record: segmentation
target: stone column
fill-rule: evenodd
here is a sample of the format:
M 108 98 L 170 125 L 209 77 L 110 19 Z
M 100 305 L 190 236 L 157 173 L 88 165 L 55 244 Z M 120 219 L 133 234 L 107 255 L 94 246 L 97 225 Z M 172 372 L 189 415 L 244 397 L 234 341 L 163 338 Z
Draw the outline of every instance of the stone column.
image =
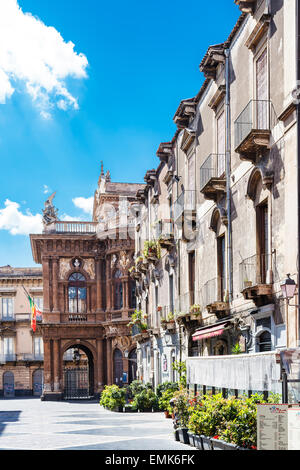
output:
M 106 277 L 107 275 L 106 284 L 106 295 L 107 303 L 106 310 L 109 311 L 112 309 L 111 287 L 111 276 L 110 261 L 110 257 L 107 257 L 106 260 Z
M 54 381 L 53 390 L 55 392 L 61 392 L 61 374 L 60 359 L 61 361 L 60 354 L 60 340 L 56 339 L 53 342 L 53 383 Z
M 52 388 L 52 376 L 51 365 L 52 361 L 51 354 L 51 347 L 50 340 L 48 339 L 43 339 L 44 345 L 44 379 L 43 396 L 45 396 L 49 391 L 51 394 Z
M 54 312 L 58 312 L 59 310 L 58 304 L 59 306 L 58 299 L 58 265 L 59 259 L 58 257 L 54 257 L 53 259 L 52 257 L 52 265 L 53 293 L 53 310 Z
M 43 256 L 42 257 L 42 261 L 43 281 L 43 312 L 47 314 L 48 313 L 50 312 L 50 294 L 49 285 L 50 281 L 49 262 L 49 257 Z
M 96 392 L 100 393 L 104 387 L 104 348 L 103 339 L 97 339 L 97 386 L 97 390 Z
M 107 368 L 107 383 L 108 385 L 112 385 L 113 383 L 113 376 L 112 378 L 113 373 L 112 354 L 112 342 L 111 338 L 107 338 L 106 343 L 106 348 Z
M 97 297 L 96 295 L 97 312 L 99 312 L 103 311 L 103 306 L 102 285 L 103 287 L 102 280 L 102 259 L 98 258 L 96 258 L 96 289 Z

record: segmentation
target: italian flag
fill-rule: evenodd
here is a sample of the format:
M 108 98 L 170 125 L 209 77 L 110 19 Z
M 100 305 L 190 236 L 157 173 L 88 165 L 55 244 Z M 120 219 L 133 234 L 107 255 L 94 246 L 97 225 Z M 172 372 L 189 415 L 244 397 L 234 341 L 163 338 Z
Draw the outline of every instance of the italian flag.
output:
M 34 332 L 36 331 L 36 316 L 42 314 L 37 307 L 34 302 L 32 298 L 28 295 L 28 299 L 30 304 L 31 314 L 31 327 Z

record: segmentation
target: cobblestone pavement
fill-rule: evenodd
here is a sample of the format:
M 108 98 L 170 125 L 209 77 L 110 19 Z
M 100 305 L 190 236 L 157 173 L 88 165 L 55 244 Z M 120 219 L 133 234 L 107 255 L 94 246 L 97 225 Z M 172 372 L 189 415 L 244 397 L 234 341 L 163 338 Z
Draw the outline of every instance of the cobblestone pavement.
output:
M 174 441 L 172 419 L 166 419 L 163 413 L 116 413 L 105 410 L 96 402 L 46 402 L 33 398 L 26 399 L 0 399 L 0 450 L 183 450 L 187 451 L 192 450 L 190 446 Z

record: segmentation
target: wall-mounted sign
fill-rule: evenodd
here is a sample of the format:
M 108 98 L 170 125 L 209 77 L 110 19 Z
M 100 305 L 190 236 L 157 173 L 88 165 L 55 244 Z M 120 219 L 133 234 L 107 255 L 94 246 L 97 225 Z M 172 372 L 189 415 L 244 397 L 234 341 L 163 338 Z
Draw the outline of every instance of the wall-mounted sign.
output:
M 288 405 L 282 404 L 257 404 L 257 450 L 288 450 Z
M 288 411 L 288 450 L 300 450 L 300 408 L 290 408 Z
M 166 372 L 167 372 L 168 368 L 168 363 L 166 354 L 163 354 L 162 359 L 163 367 L 163 371 Z

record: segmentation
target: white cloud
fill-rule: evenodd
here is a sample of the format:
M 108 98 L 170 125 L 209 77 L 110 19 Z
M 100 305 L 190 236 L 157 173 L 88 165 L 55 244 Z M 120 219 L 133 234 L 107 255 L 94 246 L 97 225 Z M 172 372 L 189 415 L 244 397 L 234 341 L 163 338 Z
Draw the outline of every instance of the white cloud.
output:
M 55 106 L 63 110 L 70 108 L 78 109 L 78 103 L 75 97 L 67 90 L 65 79 L 70 78 L 82 79 L 87 77 L 86 70 L 88 63 L 85 55 L 74 51 L 74 45 L 71 41 L 65 42 L 60 33 L 53 27 L 46 26 L 42 21 L 28 13 L 23 13 L 16 0 L 0 0 L 0 103 L 5 103 L 20 86 L 20 84 L 25 85 L 25 89 L 39 109 L 43 118 L 48 120 L 51 116 L 50 112 Z
M 76 221 L 74 222 L 81 221 L 82 221 L 81 217 L 74 217 L 67 214 L 63 214 L 60 218 L 60 220 L 69 222 Z
M 90 215 L 92 215 L 93 211 L 93 207 L 94 197 L 87 198 L 81 197 L 75 197 L 77 198 L 73 198 L 72 201 L 76 207 L 80 208 L 82 210 L 86 213 Z
M 44 194 L 48 194 L 50 191 L 49 187 L 48 186 L 44 184 L 43 187 L 43 192 Z
M 17 203 L 6 199 L 4 204 L 4 208 L 0 209 L 0 230 L 5 230 L 9 231 L 13 235 L 27 235 L 31 233 L 42 233 L 43 227 L 42 218 L 42 214 L 37 214 L 33 215 L 28 208 L 24 213 L 20 211 L 20 205 Z

